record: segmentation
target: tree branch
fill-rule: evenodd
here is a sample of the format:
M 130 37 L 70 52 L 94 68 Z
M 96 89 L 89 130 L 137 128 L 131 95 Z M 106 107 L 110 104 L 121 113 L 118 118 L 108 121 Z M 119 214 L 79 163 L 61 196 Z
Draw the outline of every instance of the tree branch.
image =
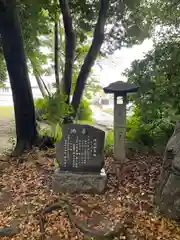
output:
M 92 67 L 100 51 L 104 38 L 104 30 L 106 18 L 107 13 L 109 5 L 109 0 L 100 0 L 100 8 L 97 23 L 94 31 L 94 35 L 93 40 L 91 46 L 82 66 L 79 74 L 77 80 L 75 90 L 73 95 L 72 104 L 74 111 L 74 117 L 77 113 L 77 109 L 78 110 L 83 93 L 85 86 L 86 82 Z
M 78 59 L 81 55 L 81 53 L 77 53 L 75 57 L 74 58 L 74 62 L 78 60 Z
M 65 94 L 67 95 L 67 103 L 69 103 L 70 96 L 71 92 L 72 79 L 73 65 L 74 60 L 75 44 L 75 34 L 73 29 L 72 20 L 72 19 L 68 3 L 68 0 L 59 0 L 61 11 L 63 16 L 63 20 L 65 33 L 66 42 L 65 51 L 65 68 L 63 78 L 63 82 Z

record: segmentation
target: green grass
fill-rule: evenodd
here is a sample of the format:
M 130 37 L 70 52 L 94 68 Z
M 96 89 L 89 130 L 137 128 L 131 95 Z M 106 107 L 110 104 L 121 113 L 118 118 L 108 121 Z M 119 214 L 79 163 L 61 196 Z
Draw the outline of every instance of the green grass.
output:
M 89 121 L 85 120 L 80 120 L 76 122 L 79 124 L 87 124 L 92 125 L 96 122 L 93 120 Z
M 14 109 L 13 106 L 0 106 L 0 118 L 13 118 L 14 113 Z
M 115 109 L 109 108 L 105 109 L 103 109 L 103 112 L 110 114 L 113 114 L 114 110 Z
M 15 118 L 13 117 L 14 111 L 14 107 L 12 106 L 0 106 L 0 118 Z M 81 120 L 77 122 L 80 124 L 87 124 L 92 125 L 94 124 L 94 120 L 89 121 L 85 120 Z

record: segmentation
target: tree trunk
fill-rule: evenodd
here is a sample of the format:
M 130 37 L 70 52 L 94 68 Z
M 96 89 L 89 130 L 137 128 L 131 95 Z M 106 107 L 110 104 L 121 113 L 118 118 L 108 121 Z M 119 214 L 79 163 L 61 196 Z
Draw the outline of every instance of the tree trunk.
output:
M 41 81 L 41 78 L 37 75 L 35 74 L 36 81 L 40 90 L 41 93 L 44 98 L 46 95 L 46 93 L 44 89 L 43 85 Z
M 76 116 L 81 100 L 85 86 L 88 77 L 92 67 L 100 51 L 104 38 L 104 29 L 106 18 L 107 13 L 109 5 L 109 0 L 100 0 L 100 8 L 97 22 L 94 33 L 93 40 L 91 46 L 82 66 L 79 74 L 77 80 L 74 93 L 73 95 L 72 104 L 74 112 L 74 116 Z
M 60 81 L 60 88 L 62 89 L 61 87 L 63 87 L 63 83 L 62 79 L 64 72 L 64 55 L 61 53 L 64 52 L 64 42 L 63 40 L 64 32 L 62 28 L 61 18 L 59 21 L 59 60 L 60 66 L 59 64 L 60 68 L 61 77 Z
M 54 64 L 55 72 L 56 86 L 56 90 L 59 91 L 60 87 L 59 71 L 59 44 L 58 31 L 59 33 L 58 28 L 58 22 L 55 22 L 54 27 L 54 56 L 55 66 Z
M 42 82 L 40 77 L 40 73 L 39 75 L 38 72 L 36 68 L 34 62 L 33 64 L 33 60 L 29 57 L 29 59 L 31 63 L 33 71 L 33 73 L 36 79 L 38 86 L 43 97 L 45 97 L 47 95 Z
M 37 137 L 36 123 L 35 116 L 35 112 L 33 99 L 32 92 L 28 72 L 25 54 L 21 29 L 20 22 L 15 3 L 13 0 L 9 0 L 5 5 L 0 1 L 0 31 L 2 40 L 3 50 L 8 72 L 13 96 L 15 115 L 16 129 L 17 143 L 14 151 L 14 155 L 19 155 L 26 149 L 30 149 L 34 143 Z
M 46 92 L 48 95 L 49 97 L 51 95 L 47 85 L 45 83 L 41 76 L 39 74 L 39 78 L 41 82 L 44 87 L 44 88 L 46 91 Z
M 67 0 L 59 0 L 61 11 L 63 16 L 63 20 L 65 33 L 66 42 L 65 51 L 65 67 L 63 79 L 63 83 L 64 91 L 67 97 L 67 103 L 69 103 L 70 99 L 71 90 L 72 80 L 73 67 L 75 48 L 75 34 L 73 28 L 71 15 Z

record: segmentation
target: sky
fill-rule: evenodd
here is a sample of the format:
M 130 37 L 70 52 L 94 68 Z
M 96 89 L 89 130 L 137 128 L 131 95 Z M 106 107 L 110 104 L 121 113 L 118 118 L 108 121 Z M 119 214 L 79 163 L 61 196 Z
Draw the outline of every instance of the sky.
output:
M 124 48 L 120 50 L 117 50 L 114 54 L 110 56 L 106 59 L 102 61 L 101 62 L 101 68 L 97 66 L 94 67 L 95 74 L 100 83 L 103 87 L 108 85 L 112 82 L 120 80 L 125 81 L 127 81 L 125 77 L 121 75 L 124 70 L 129 67 L 130 67 L 132 61 L 136 59 L 142 59 L 145 54 L 146 53 L 153 48 L 153 41 L 150 39 L 146 39 L 143 43 L 139 45 L 135 45 L 131 48 Z

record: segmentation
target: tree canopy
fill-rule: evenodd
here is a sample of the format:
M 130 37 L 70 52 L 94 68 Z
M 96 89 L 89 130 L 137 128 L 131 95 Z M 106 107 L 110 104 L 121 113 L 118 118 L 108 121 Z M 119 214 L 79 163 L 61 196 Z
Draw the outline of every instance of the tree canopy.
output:
M 146 131 L 145 135 L 151 135 L 152 138 L 156 138 L 159 134 L 159 143 L 166 143 L 173 130 L 175 123 L 180 118 L 180 112 L 179 99 L 180 95 L 179 90 L 179 78 L 180 74 L 179 70 L 180 62 L 180 51 L 179 26 L 180 22 L 179 13 L 179 1 L 154 1 L 143 9 L 147 11 L 146 17 L 151 18 L 153 25 L 152 38 L 154 42 L 153 50 L 149 51 L 142 60 L 136 60 L 132 63 L 130 68 L 125 71 L 128 81 L 136 83 L 140 85 L 140 90 L 137 96 L 132 96 L 136 107 L 135 116 L 137 116 L 139 120 L 139 129 L 141 125 L 142 132 Z
M 53 2 L 45 0 L 39 2 L 35 1 L 24 0 L 16 3 L 19 11 L 22 27 L 23 36 L 25 44 L 25 48 L 27 56 L 36 66 L 36 70 L 40 71 L 40 65 L 46 63 L 49 57 L 42 52 L 42 47 L 46 47 L 48 45 L 47 40 L 52 34 L 54 25 L 53 24 L 55 20 L 59 18 L 62 20 L 61 11 L 58 2 Z M 147 37 L 149 33 L 148 24 L 143 22 L 144 16 L 140 13 L 139 7 L 142 1 L 138 0 L 134 1 L 132 5 L 128 0 L 121 2 L 113 0 L 114 1 L 110 1 L 106 23 L 105 38 L 105 42 L 102 48 L 103 52 L 113 52 L 115 49 L 120 48 L 125 45 L 131 45 L 143 41 L 145 37 Z M 73 26 L 75 32 L 77 45 L 76 50 L 78 52 L 79 45 L 86 44 L 92 37 L 93 30 L 96 23 L 99 6 L 99 0 L 94 1 L 92 2 L 75 0 L 69 2 L 70 12 L 72 16 Z M 2 70 L 4 68 L 2 63 Z M 61 22 L 61 28 L 62 26 L 62 21 Z

